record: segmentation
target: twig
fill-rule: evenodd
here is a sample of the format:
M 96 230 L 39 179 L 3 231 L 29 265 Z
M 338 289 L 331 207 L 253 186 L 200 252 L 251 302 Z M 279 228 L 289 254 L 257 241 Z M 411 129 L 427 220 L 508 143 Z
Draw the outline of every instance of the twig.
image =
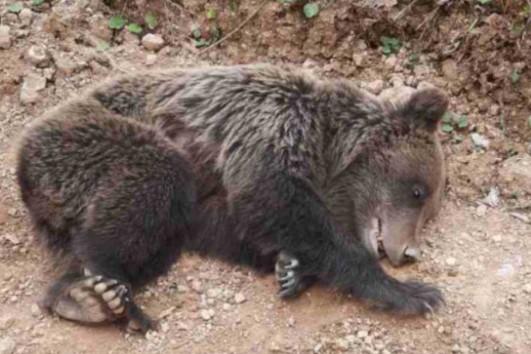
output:
M 217 46 L 232 36 L 243 28 L 250 20 L 256 16 L 259 12 L 269 1 L 270 0 L 263 0 L 261 4 L 242 22 L 233 30 L 225 36 L 211 45 L 199 52 L 199 56 L 205 53 L 211 49 L 212 48 Z
M 411 7 L 419 0 L 412 0 L 409 4 L 400 11 L 393 19 L 393 21 L 396 21 L 402 17 L 405 13 L 411 9 Z

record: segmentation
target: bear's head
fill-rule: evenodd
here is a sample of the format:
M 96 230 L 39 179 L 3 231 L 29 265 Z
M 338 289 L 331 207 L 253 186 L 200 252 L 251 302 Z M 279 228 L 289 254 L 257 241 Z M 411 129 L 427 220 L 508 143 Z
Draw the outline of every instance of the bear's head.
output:
M 350 234 L 359 238 L 367 249 L 375 256 L 380 257 L 386 255 L 394 266 L 419 259 L 420 232 L 427 220 L 435 216 L 440 208 L 445 179 L 444 159 L 437 133 L 439 123 L 448 106 L 448 100 L 444 94 L 436 89 L 417 90 L 399 103 L 383 102 L 385 117 L 381 132 L 376 132 L 366 145 L 330 183 L 326 195 L 327 203 L 338 224 Z

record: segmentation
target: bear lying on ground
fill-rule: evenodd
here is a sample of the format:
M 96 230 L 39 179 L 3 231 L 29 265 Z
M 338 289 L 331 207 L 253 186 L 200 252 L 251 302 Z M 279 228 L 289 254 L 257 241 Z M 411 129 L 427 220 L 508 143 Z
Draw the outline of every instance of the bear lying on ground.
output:
M 132 291 L 167 271 L 183 249 L 277 273 L 281 297 L 294 297 L 316 280 L 389 310 L 404 314 L 421 314 L 438 308 L 444 301 L 439 289 L 415 281 L 401 282 L 385 274 L 378 261 L 379 255 L 386 254 L 394 266 L 418 258 L 418 231 L 439 208 L 444 176 L 442 153 L 436 130 L 449 101 L 436 89 L 419 90 L 398 105 L 378 99 L 345 80 L 321 80 L 297 69 L 264 65 L 251 65 L 151 72 L 115 78 L 62 105 L 35 121 L 23 134 L 18 151 L 17 175 L 22 197 L 41 241 L 68 265 L 63 275 L 50 287 L 42 304 L 61 317 L 85 323 L 96 323 L 126 318 L 131 327 L 145 332 L 155 324 L 133 302 Z

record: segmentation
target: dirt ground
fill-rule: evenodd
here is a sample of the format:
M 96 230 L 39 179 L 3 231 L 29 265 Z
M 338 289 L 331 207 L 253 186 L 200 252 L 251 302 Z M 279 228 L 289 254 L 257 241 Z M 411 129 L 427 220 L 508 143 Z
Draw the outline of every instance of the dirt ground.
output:
M 73 1 L 63 0 L 36 6 L 30 1 L 22 1 L 24 10 L 12 12 L 13 1 L 0 0 L 0 354 L 25 353 L 250 353 L 531 353 L 531 89 L 530 70 L 531 47 L 530 4 L 525 1 L 415 1 L 412 6 L 395 0 L 352 1 L 318 1 L 321 11 L 313 18 L 304 18 L 302 5 L 288 1 L 111 1 L 113 9 L 96 0 Z M 277 299 L 273 276 L 260 276 L 250 270 L 187 254 L 176 264 L 171 272 L 137 296 L 147 312 L 160 319 L 161 329 L 144 337 L 124 332 L 120 326 L 84 327 L 43 314 L 36 304 L 50 276 L 51 268 L 44 253 L 37 248 L 14 181 L 13 147 L 22 128 L 45 111 L 93 83 L 120 72 L 133 72 L 147 68 L 243 63 L 260 61 L 298 63 L 325 76 L 348 76 L 376 94 L 389 94 L 388 89 L 435 84 L 450 93 L 452 118 L 441 133 L 447 158 L 448 174 L 447 196 L 439 218 L 426 227 L 422 262 L 398 269 L 386 268 L 399 279 L 416 278 L 437 284 L 445 294 L 447 306 L 437 313 L 424 318 L 406 319 L 371 311 L 366 305 L 322 287 L 314 287 L 299 299 L 287 302 Z M 127 31 L 113 31 L 108 28 L 109 17 L 120 12 L 131 21 L 140 21 L 149 10 L 157 14 L 159 23 L 152 32 L 165 40 L 140 41 L 138 36 Z M 237 28 L 236 32 L 217 47 L 205 49 L 205 45 Z M 382 35 L 398 40 L 401 48 L 385 48 L 381 41 Z M 254 14 L 242 28 L 237 27 Z

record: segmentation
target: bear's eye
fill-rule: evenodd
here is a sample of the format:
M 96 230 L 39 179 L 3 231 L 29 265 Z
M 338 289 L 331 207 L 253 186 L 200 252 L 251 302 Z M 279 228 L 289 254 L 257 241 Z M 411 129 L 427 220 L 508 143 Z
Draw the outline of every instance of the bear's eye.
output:
M 421 201 L 425 199 L 427 195 L 425 189 L 419 186 L 415 186 L 412 190 L 412 194 L 414 198 Z

